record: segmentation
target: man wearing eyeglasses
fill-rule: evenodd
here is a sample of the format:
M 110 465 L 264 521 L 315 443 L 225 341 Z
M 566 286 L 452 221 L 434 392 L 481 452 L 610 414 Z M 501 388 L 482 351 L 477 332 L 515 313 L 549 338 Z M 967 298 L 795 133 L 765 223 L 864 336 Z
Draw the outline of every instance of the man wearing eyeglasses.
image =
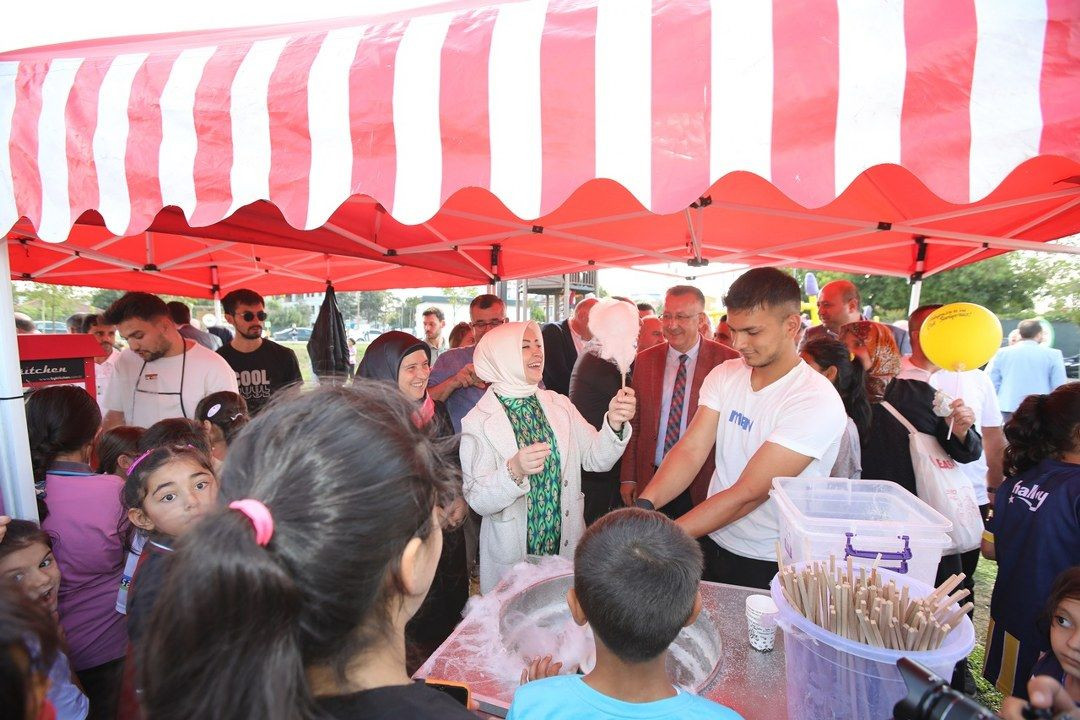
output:
M 283 389 L 303 382 L 296 355 L 293 350 L 263 337 L 264 324 L 267 317 L 262 296 L 250 289 L 239 289 L 230 292 L 221 299 L 226 318 L 236 331 L 232 340 L 217 351 L 235 372 L 236 379 L 240 393 L 246 400 L 250 413 L 254 415 L 268 403 L 276 393 Z
M 685 432 L 697 409 L 699 389 L 713 367 L 739 356 L 734 350 L 704 337 L 699 333 L 700 319 L 704 315 L 705 299 L 700 290 L 687 284 L 668 289 L 660 318 L 665 342 L 640 351 L 636 360 L 632 384 L 639 403 L 639 411 L 631 422 L 633 430 L 621 466 L 620 493 L 626 505 L 631 505 L 649 484 L 662 460 Z M 703 464 L 692 483 L 661 510 L 675 519 L 706 498 L 715 462 L 710 458 Z
M 504 302 L 494 294 L 483 294 L 473 299 L 470 305 L 470 325 L 474 334 L 474 345 L 450 349 L 440 354 L 431 371 L 428 391 L 433 400 L 445 402 L 456 433 L 461 433 L 461 420 L 477 403 L 486 389 L 486 384 L 478 378 L 473 370 L 473 355 L 475 346 L 489 330 L 506 322 Z
M 112 304 L 104 314 L 105 325 L 114 325 L 128 344 L 128 349 L 120 353 L 104 397 L 106 412 L 102 427 L 106 429 L 123 424 L 147 428 L 162 419 L 182 417 L 193 418 L 197 404 L 203 397 L 218 391 L 237 391 L 236 379 L 229 365 L 217 354 L 193 341 L 182 337 L 170 316 L 165 302 L 155 295 L 141 292 L 129 292 Z

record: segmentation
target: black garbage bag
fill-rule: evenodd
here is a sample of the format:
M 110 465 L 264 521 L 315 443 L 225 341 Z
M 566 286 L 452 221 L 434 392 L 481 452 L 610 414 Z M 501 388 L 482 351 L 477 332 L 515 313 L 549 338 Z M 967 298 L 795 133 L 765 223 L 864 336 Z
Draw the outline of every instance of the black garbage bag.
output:
M 311 334 L 307 347 L 313 371 L 321 383 L 343 384 L 348 380 L 350 370 L 347 337 L 343 317 L 338 307 L 335 292 L 332 285 L 328 283 L 326 292 Z

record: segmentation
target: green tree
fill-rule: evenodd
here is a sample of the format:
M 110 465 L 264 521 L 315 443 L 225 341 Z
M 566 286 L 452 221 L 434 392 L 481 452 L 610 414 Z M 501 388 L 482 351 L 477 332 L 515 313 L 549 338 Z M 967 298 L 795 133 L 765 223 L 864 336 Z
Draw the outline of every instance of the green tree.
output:
M 300 327 L 309 326 L 311 322 L 309 307 L 302 305 L 285 306 L 278 298 L 266 297 L 265 302 L 269 322 L 274 330 L 288 329 L 293 326 Z
M 125 291 L 106 289 L 97 289 L 91 296 L 89 301 L 92 306 L 102 311 L 106 309 L 115 301 L 123 295 Z
M 1043 290 L 1044 277 L 1040 272 L 1009 256 L 998 256 L 993 258 L 939 273 L 924 280 L 920 300 L 923 304 L 967 301 L 981 305 L 1001 316 L 1013 316 L 1032 312 L 1036 299 Z M 911 288 L 909 282 L 903 278 L 815 271 L 819 286 L 836 279 L 848 279 L 859 288 L 864 304 L 872 305 L 876 314 L 889 321 L 906 317 Z M 800 283 L 806 272 L 800 271 L 798 275 Z
M 72 314 L 89 310 L 87 291 L 83 288 L 32 282 L 15 282 L 13 296 L 15 309 L 28 315 L 36 320 L 63 322 Z
M 466 288 L 456 288 L 442 288 L 442 294 L 451 304 L 453 317 L 457 317 L 457 311 L 459 306 L 464 305 L 470 302 L 475 295 Z

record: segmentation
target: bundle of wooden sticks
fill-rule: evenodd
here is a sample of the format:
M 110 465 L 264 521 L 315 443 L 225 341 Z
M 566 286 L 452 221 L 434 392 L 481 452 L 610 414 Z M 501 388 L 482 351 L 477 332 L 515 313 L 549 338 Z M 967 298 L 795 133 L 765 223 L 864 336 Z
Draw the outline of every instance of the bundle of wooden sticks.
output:
M 886 583 L 877 571 L 878 557 L 869 573 L 864 566 L 855 573 L 851 557 L 847 559 L 846 568 L 831 555 L 828 564 L 815 562 L 798 570 L 779 561 L 779 579 L 787 602 L 805 617 L 825 629 L 854 641 L 894 650 L 921 651 L 937 649 L 948 634 L 974 606 L 970 602 L 955 610 L 949 609 L 969 595 L 968 589 L 955 591 L 966 575 L 954 575 L 925 598 L 911 598 L 907 587 L 899 588 L 893 579 Z M 778 547 L 778 558 L 783 558 Z

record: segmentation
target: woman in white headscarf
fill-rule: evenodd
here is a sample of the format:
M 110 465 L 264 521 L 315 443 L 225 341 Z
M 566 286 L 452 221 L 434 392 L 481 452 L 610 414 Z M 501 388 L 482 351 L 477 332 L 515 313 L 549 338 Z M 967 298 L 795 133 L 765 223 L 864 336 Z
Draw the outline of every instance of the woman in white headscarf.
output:
M 580 471 L 608 471 L 621 456 L 629 440 L 636 401 L 632 388 L 624 388 L 612 399 L 602 430 L 598 431 L 583 418 L 566 396 L 538 388 L 544 365 L 543 339 L 537 323 L 506 323 L 487 332 L 475 348 L 474 373 L 490 385 L 481 399 L 462 421 L 461 457 L 465 500 L 482 518 L 479 549 L 481 593 L 490 591 L 509 569 L 529 555 L 561 555 L 570 559 L 584 530 L 583 497 L 580 488 Z

